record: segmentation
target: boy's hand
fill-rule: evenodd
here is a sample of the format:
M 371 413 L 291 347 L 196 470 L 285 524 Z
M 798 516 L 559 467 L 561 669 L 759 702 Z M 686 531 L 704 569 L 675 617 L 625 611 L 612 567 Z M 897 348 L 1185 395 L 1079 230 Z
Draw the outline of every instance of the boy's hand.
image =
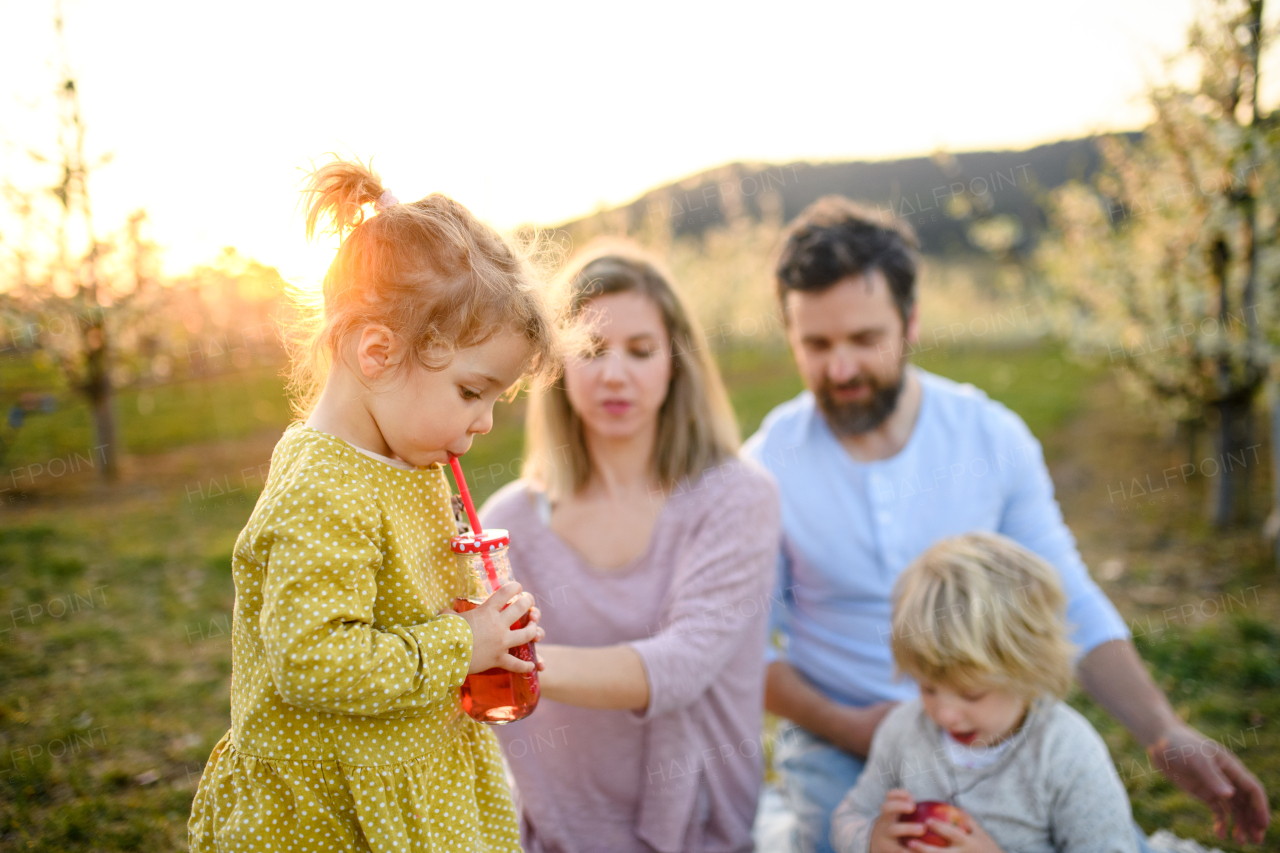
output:
M 914 824 L 902 824 L 905 826 L 926 827 L 949 842 L 948 846 L 939 846 L 927 844 L 914 837 L 907 842 L 907 848 L 918 853 L 1005 853 L 1001 849 L 972 816 L 965 813 L 972 828 L 971 832 L 947 822 L 934 819 L 928 820 L 926 825 Z
M 870 834 L 869 853 L 900 853 L 905 849 L 904 842 L 924 833 L 924 827 L 919 824 L 897 822 L 900 816 L 911 813 L 915 808 L 915 803 L 910 794 L 904 789 L 897 788 L 888 791 L 879 816 L 873 825 Z
M 537 666 L 536 662 L 520 660 L 506 650 L 520 645 L 541 640 L 546 635 L 536 622 L 540 614 L 534 606 L 533 596 L 523 592 L 518 582 L 511 582 L 499 588 L 484 602 L 473 610 L 457 613 L 447 608 L 440 612 L 457 614 L 469 623 L 473 636 L 473 649 L 468 674 L 479 672 L 496 667 L 519 673 L 533 672 Z M 512 631 L 511 626 L 527 613 L 531 621 L 523 628 Z

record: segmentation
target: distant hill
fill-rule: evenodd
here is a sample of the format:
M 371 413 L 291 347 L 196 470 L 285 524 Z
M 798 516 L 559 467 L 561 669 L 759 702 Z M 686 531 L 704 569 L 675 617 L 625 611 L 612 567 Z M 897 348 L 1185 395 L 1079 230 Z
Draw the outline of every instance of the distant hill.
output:
M 968 235 L 972 211 L 979 210 L 984 217 L 1013 217 L 1021 228 L 1014 250 L 1032 247 L 1046 223 L 1038 198 L 1042 192 L 1074 179 L 1088 180 L 1100 166 L 1095 136 L 1047 144 L 1020 151 L 985 151 L 871 162 L 794 163 L 785 165 L 731 163 L 653 190 L 626 205 L 563 224 L 558 228 L 576 236 L 603 231 L 635 233 L 666 223 L 674 236 L 697 235 L 738 215 L 760 219 L 767 209 L 780 204 L 783 221 L 789 220 L 822 195 L 835 193 L 866 202 L 886 215 L 892 213 L 914 226 L 926 254 L 955 254 L 974 250 Z M 1123 134 L 1134 141 L 1141 133 Z

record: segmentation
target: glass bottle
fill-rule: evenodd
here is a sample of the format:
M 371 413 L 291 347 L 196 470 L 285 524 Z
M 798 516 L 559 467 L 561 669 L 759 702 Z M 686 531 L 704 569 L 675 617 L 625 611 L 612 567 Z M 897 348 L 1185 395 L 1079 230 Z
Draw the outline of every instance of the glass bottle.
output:
M 479 722 L 501 724 L 521 719 L 533 712 L 539 700 L 539 686 L 536 672 L 518 673 L 496 667 L 468 675 L 461 688 L 462 709 Z M 491 529 L 478 534 L 465 533 L 451 539 L 451 547 L 460 563 L 464 593 L 453 602 L 453 609 L 461 613 L 479 606 L 500 587 L 513 579 L 507 550 L 510 542 L 507 530 Z M 534 643 L 530 642 L 509 649 L 510 654 L 522 660 L 536 662 Z M 511 626 L 512 630 L 524 628 L 530 621 L 527 613 Z

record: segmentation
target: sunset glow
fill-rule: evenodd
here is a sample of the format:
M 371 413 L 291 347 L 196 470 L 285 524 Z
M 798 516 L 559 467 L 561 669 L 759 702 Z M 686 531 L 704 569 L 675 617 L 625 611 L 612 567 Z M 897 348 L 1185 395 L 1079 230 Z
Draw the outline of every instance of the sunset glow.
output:
M 65 5 L 72 63 L 79 74 L 91 152 L 115 155 L 93 180 L 97 216 L 105 227 L 116 228 L 130 209 L 146 207 L 170 272 L 206 261 L 227 245 L 300 276 L 322 273 L 326 254 L 305 246 L 295 208 L 297 183 L 309 158 L 335 151 L 371 158 L 401 199 L 444 190 L 502 228 L 525 222 L 551 224 L 633 198 L 653 186 L 729 161 L 882 158 L 946 149 L 1009 148 L 1145 123 L 1148 114 L 1135 97 L 1160 56 L 1179 44 L 1190 16 L 1190 0 L 1089 1 L 1066 8 L 991 0 L 974 4 L 933 3 L 927 13 L 864 3 L 741 9 L 732 16 L 683 4 L 649 6 L 641 15 L 606 16 L 598 6 L 507 7 L 496 15 L 451 5 L 385 4 L 356 16 L 338 5 L 279 6 L 234 2 L 212 17 L 200 8 L 146 1 L 105 6 L 69 0 Z M 52 141 L 55 44 L 50 3 L 9 3 L 4 10 L 9 45 L 0 60 L 3 172 L 19 185 L 42 182 L 24 151 Z

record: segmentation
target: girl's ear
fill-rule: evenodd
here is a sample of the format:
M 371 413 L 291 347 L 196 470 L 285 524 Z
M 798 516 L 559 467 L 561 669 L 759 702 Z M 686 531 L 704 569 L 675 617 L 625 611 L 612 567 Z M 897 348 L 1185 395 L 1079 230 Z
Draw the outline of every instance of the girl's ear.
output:
M 356 349 L 357 362 L 363 375 L 370 380 L 378 379 L 399 363 L 403 357 L 402 349 L 396 336 L 389 328 L 380 324 L 370 324 L 363 327 Z

